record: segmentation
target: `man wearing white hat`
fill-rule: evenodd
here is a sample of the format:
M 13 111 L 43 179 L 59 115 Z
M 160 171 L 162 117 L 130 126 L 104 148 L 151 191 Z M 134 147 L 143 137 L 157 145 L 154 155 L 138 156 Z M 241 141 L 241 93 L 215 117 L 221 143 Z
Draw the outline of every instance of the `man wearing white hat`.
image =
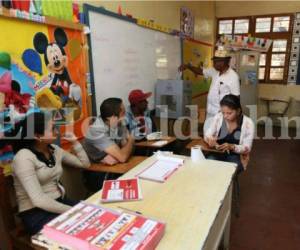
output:
M 182 70 L 189 69 L 194 73 L 198 75 L 203 75 L 207 78 L 211 76 L 212 80 L 210 87 L 207 98 L 206 117 L 204 125 L 204 130 L 205 132 L 210 125 L 210 122 L 215 115 L 220 111 L 220 101 L 225 95 L 232 94 L 240 97 L 240 87 L 239 76 L 234 70 L 230 68 L 230 61 L 231 57 L 226 49 L 219 49 L 215 51 L 215 54 L 212 59 L 213 61 L 213 68 L 209 68 L 195 67 L 190 64 L 184 64 L 180 66 L 179 70 L 184 71 Z

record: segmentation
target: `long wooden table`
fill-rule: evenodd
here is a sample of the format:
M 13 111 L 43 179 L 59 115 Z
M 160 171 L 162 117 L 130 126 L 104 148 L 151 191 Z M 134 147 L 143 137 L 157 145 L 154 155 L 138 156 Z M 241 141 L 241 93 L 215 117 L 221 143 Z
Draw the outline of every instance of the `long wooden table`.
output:
M 117 209 L 121 206 L 134 211 L 140 211 L 143 215 L 166 222 L 166 231 L 164 236 L 158 246 L 157 250 L 205 249 L 210 250 L 217 249 L 221 242 L 225 248 L 228 248 L 229 240 L 231 205 L 232 185 L 232 181 L 236 168 L 236 164 L 217 161 L 207 160 L 198 163 L 194 163 L 187 157 L 181 156 L 177 156 L 185 159 L 184 167 L 182 167 L 164 183 L 158 183 L 140 179 L 143 196 L 143 200 L 135 202 L 130 202 L 103 204 L 100 203 L 101 191 L 90 197 L 87 201 L 96 204 L 100 204 L 108 207 Z M 142 170 L 150 165 L 156 160 L 156 156 L 154 155 L 141 163 L 136 167 L 120 178 L 123 179 L 135 177 Z
M 218 161 L 206 160 L 195 163 L 191 161 L 189 157 L 179 156 L 174 156 L 186 159 L 184 165 L 177 171 L 164 183 L 159 183 L 140 179 L 140 181 L 143 197 L 142 201 L 102 204 L 100 203 L 101 191 L 90 197 L 87 201 L 88 202 L 120 210 L 120 206 L 130 210 L 137 211 L 148 217 L 162 221 L 166 223 L 166 229 L 165 234 L 156 249 L 159 250 L 178 250 L 187 249 L 192 250 L 196 249 L 215 250 L 222 244 L 225 249 L 229 248 L 230 221 L 231 209 L 232 179 L 236 170 L 236 164 Z M 119 179 L 133 178 L 144 169 L 156 161 L 156 156 L 154 155 L 141 163 Z

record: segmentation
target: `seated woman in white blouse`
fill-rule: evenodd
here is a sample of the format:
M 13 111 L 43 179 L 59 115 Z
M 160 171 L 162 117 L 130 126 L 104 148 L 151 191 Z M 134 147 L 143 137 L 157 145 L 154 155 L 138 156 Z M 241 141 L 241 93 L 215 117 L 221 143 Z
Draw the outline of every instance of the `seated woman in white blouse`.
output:
M 59 181 L 63 171 L 62 165 L 64 163 L 75 167 L 86 168 L 90 165 L 88 158 L 80 143 L 78 142 L 73 134 L 69 134 L 67 139 L 72 143 L 73 149 L 77 156 L 67 152 L 52 143 L 56 136 L 53 127 L 52 120 L 41 112 L 36 112 L 29 115 L 20 125 L 19 134 L 21 134 L 21 139 L 12 144 L 15 152 L 15 156 L 12 164 L 13 172 L 14 182 L 19 210 L 19 215 L 24 225 L 27 232 L 32 235 L 38 232 L 47 223 L 58 215 L 64 212 L 77 203 L 68 199 L 65 195 L 64 189 Z
M 210 146 L 224 152 L 222 153 L 210 153 L 207 158 L 222 161 L 232 162 L 237 164 L 237 173 L 239 173 L 246 169 L 249 159 L 249 153 L 250 153 L 254 136 L 254 125 L 252 120 L 248 116 L 243 115 L 239 97 L 231 94 L 224 96 L 220 103 L 221 111 L 213 117 L 211 125 L 206 132 L 204 136 L 205 140 Z

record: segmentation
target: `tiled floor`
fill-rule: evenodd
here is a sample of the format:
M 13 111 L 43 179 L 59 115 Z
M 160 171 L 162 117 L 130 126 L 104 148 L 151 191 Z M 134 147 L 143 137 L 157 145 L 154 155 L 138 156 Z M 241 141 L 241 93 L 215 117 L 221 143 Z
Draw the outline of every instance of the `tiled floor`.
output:
M 236 218 L 232 215 L 231 228 L 230 250 L 270 250 L 300 250 L 300 139 L 296 140 L 256 140 L 254 145 L 248 170 L 240 176 L 241 195 L 240 200 L 240 217 Z

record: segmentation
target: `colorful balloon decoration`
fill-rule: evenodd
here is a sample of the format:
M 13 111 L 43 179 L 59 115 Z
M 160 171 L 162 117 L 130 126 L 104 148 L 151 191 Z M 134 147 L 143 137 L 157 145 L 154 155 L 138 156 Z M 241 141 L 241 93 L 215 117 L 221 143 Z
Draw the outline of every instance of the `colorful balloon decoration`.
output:
M 73 61 L 80 55 L 81 51 L 82 50 L 80 41 L 76 39 L 71 39 L 69 43 L 69 48 L 71 61 Z
M 25 64 L 27 68 L 34 72 L 38 73 L 38 74 L 42 75 L 42 63 L 39 55 L 35 50 L 31 49 L 27 49 L 23 52 L 22 57 L 23 63 Z
M 12 69 L 11 68 L 11 58 L 9 54 L 5 52 L 0 52 L 0 67 L 2 67 L 8 70 Z

